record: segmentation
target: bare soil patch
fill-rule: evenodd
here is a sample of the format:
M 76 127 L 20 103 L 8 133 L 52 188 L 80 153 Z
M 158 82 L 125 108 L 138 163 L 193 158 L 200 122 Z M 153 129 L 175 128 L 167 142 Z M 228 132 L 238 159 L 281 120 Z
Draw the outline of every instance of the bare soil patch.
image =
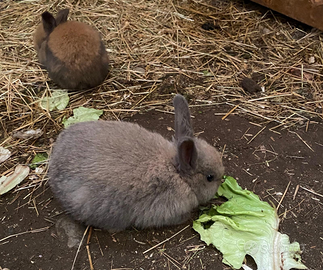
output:
M 137 0 L 77 1 L 19 1 L 7 0 L 0 3 L 0 146 L 12 151 L 11 157 L 0 165 L 0 176 L 11 173 L 18 164 L 28 165 L 37 153 L 50 153 L 52 144 L 63 127 L 62 120 L 73 115 L 73 109 L 81 106 L 104 110 L 101 119 L 135 121 L 170 138 L 172 134 L 173 118 L 171 100 L 176 93 L 182 93 L 188 100 L 194 117 L 193 121 L 196 133 L 222 150 L 227 174 L 236 178 L 241 186 L 252 190 L 263 199 L 277 206 L 286 190 L 279 212 L 282 221 L 279 229 L 301 244 L 303 262 L 311 269 L 321 269 L 323 264 L 322 253 L 322 203 L 323 97 L 323 37 L 321 32 L 287 18 L 249 1 L 235 0 L 141 1 Z M 40 166 L 43 172 L 31 171 L 27 179 L 16 188 L 0 198 L 0 268 L 19 269 L 71 269 L 77 248 L 69 248 L 71 236 L 65 235 L 64 228 L 71 226 L 47 185 L 47 163 Z M 70 19 L 85 22 L 97 28 L 102 36 L 111 60 L 111 74 L 101 86 L 87 91 L 69 93 L 70 101 L 66 109 L 48 112 L 39 106 L 39 100 L 50 95 L 58 88 L 48 77 L 47 72 L 40 67 L 32 42 L 32 35 L 40 20 L 41 13 L 49 9 L 53 13 L 62 8 L 70 8 Z M 186 224 L 176 227 L 138 231 L 134 229 L 115 234 L 93 229 L 80 248 L 74 269 L 90 269 L 89 253 L 95 269 L 228 269 L 221 261 L 221 254 L 213 248 L 204 245 L 190 226 L 199 213 L 198 209 Z M 14 133 L 39 128 L 43 135 L 36 139 L 16 139 Z M 185 229 L 161 246 L 143 254 L 145 250 L 172 236 L 181 229 Z M 86 229 L 79 227 L 75 229 L 77 236 Z
M 215 115 L 218 111 L 217 107 L 202 110 L 196 108 L 193 113 L 195 132 L 224 151 L 224 161 L 228 174 L 237 178 L 241 186 L 252 190 L 264 200 L 277 205 L 286 189 L 289 185 L 279 210 L 281 217 L 280 231 L 289 235 L 292 241 L 297 241 L 301 244 L 303 262 L 311 269 L 320 269 L 322 265 L 322 208 L 321 197 L 302 188 L 322 193 L 322 147 L 323 127 L 321 123 L 311 123 L 306 133 L 306 126 L 298 128 L 294 133 L 285 131 L 278 135 L 270 130 L 270 125 L 251 141 L 261 128 L 241 117 L 229 116 L 225 121 Z M 212 247 L 206 247 L 191 227 L 192 220 L 183 225 L 167 228 L 138 231 L 134 229 L 114 234 L 94 229 L 88 246 L 95 269 L 228 269 L 221 262 L 221 254 Z M 11 269 L 70 269 L 76 253 L 76 248 L 67 248 L 67 236 L 59 236 L 55 223 L 65 215 L 46 185 L 33 194 L 34 199 L 32 203 L 28 203 L 27 191 L 9 194 L 1 199 L 1 221 L 0 238 L 29 231 L 29 233 L 10 238 L 1 242 L 0 255 L 1 266 Z M 135 116 L 129 120 L 134 121 L 169 138 L 174 134 L 169 128 L 173 126 L 173 115 L 151 111 L 145 114 Z M 90 269 L 85 240 L 77 259 L 75 269 Z M 166 243 L 143 255 L 147 249 L 170 237 L 183 228 L 186 229 Z M 296 133 L 314 150 L 314 152 L 298 137 Z M 195 219 L 198 215 L 198 210 L 191 216 Z M 40 232 L 32 231 L 40 228 L 45 228 Z

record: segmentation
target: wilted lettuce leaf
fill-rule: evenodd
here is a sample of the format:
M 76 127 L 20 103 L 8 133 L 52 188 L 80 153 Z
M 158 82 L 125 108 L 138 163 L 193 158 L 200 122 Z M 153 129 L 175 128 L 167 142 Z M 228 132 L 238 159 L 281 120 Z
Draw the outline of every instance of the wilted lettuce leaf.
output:
M 235 269 L 241 269 L 245 255 L 248 254 L 253 257 L 259 270 L 287 270 L 292 268 L 301 269 L 307 269 L 307 267 L 301 263 L 300 252 L 300 245 L 296 242 L 290 244 L 289 237 L 278 232 L 279 219 L 275 210 L 266 202 L 261 201 L 258 196 L 250 191 L 242 189 L 233 177 L 226 177 L 224 182 L 218 189 L 217 195 L 225 197 L 229 200 L 219 206 L 214 206 L 208 212 L 203 214 L 194 222 L 193 227 L 200 235 L 202 240 L 208 245 L 212 243 L 223 255 L 223 262 L 229 265 Z
M 67 128 L 69 125 L 74 124 L 80 122 L 89 121 L 98 120 L 99 118 L 103 113 L 103 112 L 104 111 L 91 108 L 80 107 L 73 110 L 73 116 L 67 119 L 63 120 L 64 127 Z
M 40 153 L 36 154 L 31 163 L 30 168 L 34 169 L 40 165 L 41 164 L 48 159 L 48 157 L 47 153 Z
M 69 99 L 68 92 L 64 90 L 56 90 L 52 92 L 52 96 L 50 97 L 44 97 L 40 102 L 40 106 L 45 110 L 51 111 L 55 109 L 61 110 L 65 109 L 69 102 Z
M 0 146 L 0 163 L 4 162 L 6 160 L 11 156 L 11 152 L 7 149 L 4 149 L 6 148 Z
M 0 179 L 0 195 L 1 195 L 9 191 L 24 180 L 28 175 L 30 170 L 28 166 L 18 165 L 15 169 L 14 173 L 8 176 L 2 176 Z

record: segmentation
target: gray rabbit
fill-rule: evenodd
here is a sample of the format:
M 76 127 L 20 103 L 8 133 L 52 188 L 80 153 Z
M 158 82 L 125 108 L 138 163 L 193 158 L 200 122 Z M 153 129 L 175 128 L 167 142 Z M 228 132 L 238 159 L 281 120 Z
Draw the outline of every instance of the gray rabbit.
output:
M 185 98 L 180 95 L 176 95 L 173 102 L 175 110 L 175 138 L 171 141 L 136 124 L 127 122 L 107 121 L 97 121 L 74 124 L 60 134 L 54 146 L 49 165 L 49 183 L 55 196 L 59 199 L 66 210 L 77 220 L 92 226 L 115 231 L 120 231 L 132 226 L 139 228 L 156 227 L 179 224 L 187 220 L 190 216 L 191 211 L 199 205 L 208 202 L 215 194 L 224 170 L 219 152 L 205 141 L 193 136 L 189 108 Z

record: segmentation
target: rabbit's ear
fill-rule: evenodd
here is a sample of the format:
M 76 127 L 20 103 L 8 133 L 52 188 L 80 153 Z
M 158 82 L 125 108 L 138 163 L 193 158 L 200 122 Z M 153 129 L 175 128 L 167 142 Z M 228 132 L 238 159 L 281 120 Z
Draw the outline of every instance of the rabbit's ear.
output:
M 191 119 L 188 104 L 186 100 L 183 96 L 179 95 L 176 95 L 173 101 L 174 106 L 175 110 L 175 139 L 179 142 L 180 138 L 187 137 L 193 137 L 193 131 L 191 123 Z
M 49 35 L 53 30 L 56 26 L 56 21 L 52 14 L 46 11 L 42 15 L 42 21 L 44 30 L 47 35 Z
M 69 9 L 64 9 L 59 11 L 58 12 L 56 18 L 56 24 L 58 25 L 67 21 L 67 18 L 69 13 Z
M 187 138 L 184 138 L 178 142 L 178 156 L 179 168 L 181 172 L 187 173 L 193 169 L 194 170 L 196 169 L 197 157 L 197 150 L 193 139 L 191 138 L 185 137 Z

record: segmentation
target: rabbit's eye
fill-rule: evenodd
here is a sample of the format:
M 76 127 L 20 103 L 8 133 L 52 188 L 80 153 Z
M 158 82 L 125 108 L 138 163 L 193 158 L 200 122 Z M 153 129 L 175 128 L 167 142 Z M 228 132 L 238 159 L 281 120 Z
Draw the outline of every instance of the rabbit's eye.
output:
M 214 179 L 214 175 L 207 175 L 206 179 L 207 177 L 207 181 L 212 182 Z

